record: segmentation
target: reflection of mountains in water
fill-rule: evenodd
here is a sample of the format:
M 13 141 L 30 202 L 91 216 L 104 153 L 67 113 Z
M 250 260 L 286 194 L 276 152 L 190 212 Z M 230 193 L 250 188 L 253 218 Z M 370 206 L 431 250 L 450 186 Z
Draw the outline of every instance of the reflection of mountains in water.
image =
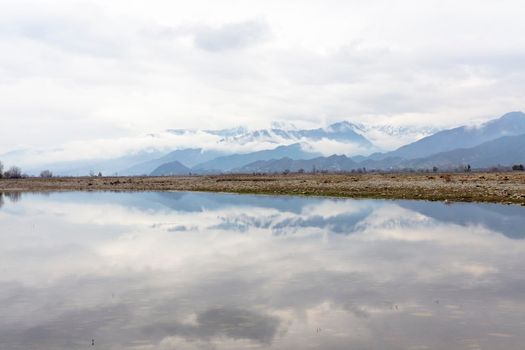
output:
M 513 239 L 521 239 L 525 238 L 525 208 L 519 206 L 484 203 L 456 203 L 448 205 L 438 202 L 416 201 L 399 201 L 398 204 L 407 209 L 418 212 L 441 222 L 452 223 L 464 226 L 477 225 L 485 227 L 493 231 L 501 233 L 506 236 Z
M 221 224 L 210 228 L 228 229 L 245 232 L 251 227 L 269 229 L 275 234 L 282 234 L 308 228 L 326 229 L 334 234 L 350 234 L 360 231 L 360 224 L 377 209 L 389 205 L 397 205 L 405 209 L 425 216 L 439 222 L 464 226 L 481 226 L 512 239 L 525 239 L 525 207 L 483 203 L 457 203 L 446 205 L 440 202 L 419 201 L 361 200 L 290 196 L 247 195 L 220 193 L 176 192 L 102 193 L 104 192 L 86 193 L 73 192 L 71 193 L 56 193 L 51 196 L 67 201 L 97 204 L 115 204 L 143 211 L 164 212 L 175 211 L 184 213 L 209 212 L 235 208 L 235 215 L 223 215 Z M 269 217 L 261 217 L 253 213 L 247 214 L 249 210 L 270 209 L 287 215 L 277 215 Z M 338 208 L 337 212 L 319 213 L 318 208 L 326 203 Z M 20 201 L 20 196 L 9 195 L 10 202 Z M 403 219 L 397 223 L 403 227 Z
M 292 213 L 297 215 L 273 224 L 274 232 L 284 232 L 285 227 L 307 228 L 329 228 L 331 232 L 341 234 L 349 234 L 355 232 L 357 224 L 373 213 L 374 209 L 387 204 L 395 204 L 433 219 L 445 223 L 451 223 L 463 226 L 479 225 L 514 239 L 525 239 L 525 209 L 521 207 L 496 204 L 468 203 L 455 203 L 451 205 L 446 205 L 440 202 L 416 201 L 397 201 L 363 200 L 317 198 L 282 196 L 284 197 L 226 194 L 192 193 L 150 193 L 152 200 L 174 210 L 190 212 L 208 210 L 216 210 L 226 207 L 241 207 L 275 209 L 279 211 Z M 326 201 L 342 204 L 351 200 L 356 204 L 355 211 L 335 214 L 331 216 L 316 215 L 314 209 L 307 215 L 298 215 L 305 212 L 305 206 L 314 206 Z M 261 227 L 260 220 L 253 220 L 254 227 Z M 240 220 L 233 220 L 237 225 Z
M 315 214 L 315 209 L 308 215 L 288 218 L 278 223 L 274 223 L 273 229 L 280 230 L 287 226 L 321 228 L 330 227 L 332 232 L 342 234 L 355 232 L 356 225 L 371 214 L 375 208 L 387 204 L 397 204 L 404 208 L 424 215 L 440 222 L 457 224 L 463 226 L 477 225 L 485 227 L 513 239 L 525 239 L 525 208 L 498 204 L 480 203 L 455 203 L 451 205 L 446 205 L 440 202 L 416 201 L 394 201 L 335 199 L 312 197 L 249 195 L 202 193 L 170 193 L 162 192 L 147 194 L 150 200 L 174 210 L 191 212 L 207 210 L 216 210 L 226 207 L 244 207 L 274 209 L 283 212 L 298 214 L 304 213 L 305 206 L 314 206 L 328 200 L 336 204 L 351 201 L 356 203 L 356 212 L 342 213 L 327 217 Z

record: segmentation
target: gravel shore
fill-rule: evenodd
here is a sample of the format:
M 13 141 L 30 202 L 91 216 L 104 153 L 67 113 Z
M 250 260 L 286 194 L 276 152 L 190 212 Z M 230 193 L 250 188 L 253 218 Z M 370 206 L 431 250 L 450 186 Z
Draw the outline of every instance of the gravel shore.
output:
M 361 198 L 411 199 L 469 202 L 487 202 L 517 204 L 525 205 L 525 172 L 491 173 L 475 173 L 373 174 L 314 174 L 258 175 L 185 176 L 175 177 L 99 177 L 7 179 L 0 179 L 0 192 L 100 191 L 197 191 L 270 194 L 281 195 L 307 195 Z

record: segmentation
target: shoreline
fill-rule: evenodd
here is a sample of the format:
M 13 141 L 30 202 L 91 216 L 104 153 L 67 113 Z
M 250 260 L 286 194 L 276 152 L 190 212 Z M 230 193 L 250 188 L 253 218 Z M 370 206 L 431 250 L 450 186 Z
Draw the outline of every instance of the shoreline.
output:
M 75 191 L 123 191 L 127 192 L 144 191 L 179 191 L 220 192 L 246 194 L 319 196 L 346 198 L 394 199 L 405 199 L 459 202 L 481 202 L 525 205 L 525 172 L 473 172 L 471 173 L 398 173 L 366 174 L 299 174 L 277 175 L 213 175 L 158 177 L 68 177 L 11 179 L 0 179 L 0 192 L 52 192 Z

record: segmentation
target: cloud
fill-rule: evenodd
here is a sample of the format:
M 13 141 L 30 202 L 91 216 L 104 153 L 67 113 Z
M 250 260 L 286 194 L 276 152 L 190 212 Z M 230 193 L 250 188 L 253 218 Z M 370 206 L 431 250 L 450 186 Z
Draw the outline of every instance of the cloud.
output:
M 123 0 L 108 1 L 92 0 L 86 2 L 51 0 L 45 3 L 34 0 L 15 1 L 7 0 L 0 14 L 0 103 L 0 154 L 19 148 L 62 148 L 78 142 L 96 142 L 101 138 L 130 138 L 171 128 L 224 128 L 238 126 L 265 127 L 276 121 L 322 126 L 340 120 L 395 127 L 448 127 L 486 120 L 523 107 L 525 80 L 523 22 L 519 16 L 521 5 L 520 1 L 508 0 L 498 5 L 467 0 L 459 4 L 449 1 L 435 2 L 399 1 L 395 6 L 383 0 L 346 2 L 341 0 L 275 1 L 228 1 L 219 3 L 201 0 L 189 3 L 160 0 L 153 6 L 131 5 Z M 376 142 L 388 148 L 400 145 L 378 132 Z M 402 141 L 411 141 L 422 134 L 412 133 Z
M 267 23 L 262 20 L 254 20 L 238 23 L 232 23 L 224 25 L 218 28 L 211 28 L 203 29 L 196 33 L 194 40 L 196 46 L 201 49 L 212 52 L 218 52 L 227 50 L 242 49 L 257 45 L 265 41 L 270 36 L 270 29 Z
M 92 27 L 92 23 L 86 22 L 75 21 L 60 17 L 52 18 L 30 18 L 10 23 L 5 23 L 1 26 L 8 29 L 2 33 L 14 35 L 57 48 L 66 51 L 79 53 L 80 54 L 111 57 L 119 54 L 122 50 L 120 43 L 116 40 L 111 40 L 111 33 L 97 33 L 95 28 Z

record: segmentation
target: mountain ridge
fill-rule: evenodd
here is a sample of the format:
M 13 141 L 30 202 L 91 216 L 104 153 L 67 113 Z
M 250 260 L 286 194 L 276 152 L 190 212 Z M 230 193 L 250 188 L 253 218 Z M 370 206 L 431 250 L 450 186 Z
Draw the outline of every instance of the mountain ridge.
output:
M 431 168 L 435 166 L 451 168 L 461 163 L 468 163 L 467 158 L 475 166 L 489 166 L 488 161 L 477 161 L 475 155 L 467 153 L 466 149 L 475 148 L 472 152 L 476 152 L 476 147 L 503 137 L 515 136 L 525 132 L 525 114 L 521 112 L 509 112 L 499 118 L 491 120 L 477 127 L 462 126 L 441 131 L 387 153 L 376 153 L 369 156 L 356 156 L 352 159 L 344 155 L 323 157 L 319 154 L 304 151 L 300 143 L 284 146 L 279 146 L 273 149 L 247 153 L 222 156 L 196 165 L 191 170 L 197 173 L 252 172 L 272 172 L 308 170 L 312 168 L 329 171 L 349 171 L 363 168 L 388 170 L 393 169 L 427 167 Z M 348 122 L 333 123 L 327 128 L 310 129 L 296 132 L 306 135 L 311 139 L 322 136 L 327 132 L 344 137 L 349 132 L 351 136 L 359 126 Z M 495 162 L 497 158 L 506 159 L 505 163 L 509 163 L 510 159 L 506 158 L 503 150 L 502 153 L 494 156 L 491 161 Z M 230 129 L 226 133 L 245 132 L 241 129 Z M 506 145 L 503 141 L 493 144 L 501 148 Z M 465 159 L 460 162 L 458 154 L 462 154 Z M 520 159 L 516 154 L 507 152 L 516 159 Z M 491 150 L 486 149 L 487 155 Z M 447 162 L 446 156 L 450 158 Z
M 477 127 L 473 126 L 462 126 L 450 129 L 440 131 L 434 134 L 400 147 L 393 151 L 382 154 L 375 154 L 373 159 L 380 159 L 386 157 L 398 157 L 410 159 L 423 157 L 438 153 L 461 148 L 468 148 L 505 136 L 519 135 L 525 133 L 525 114 L 522 112 L 509 112 L 499 118 L 488 121 Z
M 468 166 L 474 168 L 488 168 L 494 166 L 502 166 L 509 167 L 515 164 L 525 164 L 525 134 L 514 136 L 504 136 L 470 148 L 455 149 L 451 151 L 438 153 L 427 157 L 408 160 L 397 157 L 391 157 L 379 160 L 373 160 L 369 159 L 359 162 L 354 161 L 346 156 L 335 156 L 314 158 L 306 162 L 300 160 L 286 161 L 275 159 L 251 163 L 239 169 L 238 172 L 263 172 L 267 173 L 289 171 L 296 171 L 301 168 L 307 171 L 312 168 L 318 171 L 332 171 L 337 172 L 364 169 L 378 170 L 431 169 L 435 167 L 441 170 L 450 170 L 463 169 Z

